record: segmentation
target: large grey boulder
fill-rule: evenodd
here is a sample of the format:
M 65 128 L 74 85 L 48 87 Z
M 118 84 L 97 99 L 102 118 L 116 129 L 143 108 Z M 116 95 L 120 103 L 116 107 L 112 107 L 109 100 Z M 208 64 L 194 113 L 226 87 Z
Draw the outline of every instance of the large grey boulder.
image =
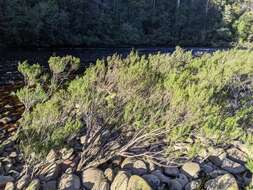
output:
M 239 188 L 235 178 L 230 174 L 225 174 L 225 175 L 217 177 L 218 178 L 212 179 L 206 182 L 205 186 L 206 190 L 239 190 Z
M 90 168 L 88 169 L 84 171 L 83 170 L 82 177 L 82 182 L 84 187 L 88 189 L 92 189 L 93 187 L 94 186 L 100 183 L 105 180 L 105 177 L 103 171 L 100 170 L 95 168 Z

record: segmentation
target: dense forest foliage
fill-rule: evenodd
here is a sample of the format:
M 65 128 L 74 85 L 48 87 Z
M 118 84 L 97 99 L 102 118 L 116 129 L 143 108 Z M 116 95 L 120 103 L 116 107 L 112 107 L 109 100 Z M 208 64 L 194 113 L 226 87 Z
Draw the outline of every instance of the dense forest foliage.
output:
M 206 46 L 226 46 L 238 42 L 243 43 L 253 40 L 253 27 L 252 0 L 137 0 L 74 0 L 0 0 L 0 44 L 10 46 L 91 46 L 102 45 L 106 46 L 133 45 L 161 45 Z

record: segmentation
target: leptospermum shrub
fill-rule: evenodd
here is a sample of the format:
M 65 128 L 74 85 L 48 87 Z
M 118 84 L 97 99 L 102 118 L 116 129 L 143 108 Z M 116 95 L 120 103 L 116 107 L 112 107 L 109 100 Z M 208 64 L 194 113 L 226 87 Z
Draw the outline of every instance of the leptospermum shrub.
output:
M 182 156 L 194 157 L 203 150 L 217 146 L 224 146 L 234 140 L 238 140 L 248 144 L 252 144 L 253 102 L 253 52 L 238 50 L 233 50 L 204 55 L 200 57 L 192 57 L 191 52 L 184 52 L 180 47 L 173 54 L 161 54 L 145 56 L 140 56 L 133 51 L 126 59 L 116 54 L 103 60 L 98 60 L 95 65 L 89 67 L 82 76 L 71 81 L 65 80 L 61 82 L 65 72 L 69 73 L 68 69 L 78 67 L 79 59 L 71 57 L 59 58 L 51 57 L 49 62 L 52 73 L 46 77 L 40 72 L 30 72 L 30 70 L 37 70 L 37 66 L 29 66 L 24 63 L 20 67 L 28 81 L 33 81 L 16 93 L 21 101 L 28 107 L 22 118 L 19 136 L 20 142 L 26 155 L 33 152 L 41 156 L 46 155 L 51 148 L 59 148 L 65 146 L 65 142 L 69 137 L 78 133 L 80 129 L 86 129 L 82 117 L 98 118 L 104 126 L 111 126 L 120 131 L 127 129 L 135 131 L 142 129 L 148 131 L 158 128 L 164 128 L 164 133 L 160 136 L 166 143 L 166 157 L 172 159 Z M 176 151 L 177 144 L 185 143 L 184 149 Z M 91 112 L 95 106 L 96 114 Z

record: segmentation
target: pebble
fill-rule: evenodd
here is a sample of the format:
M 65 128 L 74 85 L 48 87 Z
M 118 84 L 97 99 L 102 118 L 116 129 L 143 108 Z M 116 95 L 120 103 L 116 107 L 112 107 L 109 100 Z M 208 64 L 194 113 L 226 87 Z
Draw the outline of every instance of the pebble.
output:
M 72 174 L 63 174 L 60 179 L 59 186 L 59 190 L 79 190 L 81 186 L 80 178 L 76 175 Z
M 81 136 L 80 138 L 80 142 L 83 146 L 85 144 L 86 140 L 86 136 Z
M 114 172 L 111 168 L 107 168 L 104 172 L 104 176 L 106 177 L 108 181 L 112 182 L 114 177 Z
M 182 169 L 183 173 L 184 173 L 188 176 L 193 178 L 197 178 L 200 171 L 200 167 L 198 163 L 192 162 L 188 162 L 184 164 L 181 169 Z

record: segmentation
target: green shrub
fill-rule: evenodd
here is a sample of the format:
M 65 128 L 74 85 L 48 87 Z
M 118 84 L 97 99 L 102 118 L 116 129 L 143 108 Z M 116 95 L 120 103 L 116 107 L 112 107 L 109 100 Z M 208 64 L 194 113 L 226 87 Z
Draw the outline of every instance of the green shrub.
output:
M 253 107 L 252 103 L 253 93 L 253 69 L 252 65 L 253 53 L 249 51 L 235 50 L 217 52 L 212 55 L 206 54 L 201 57 L 192 57 L 191 52 L 184 52 L 180 47 L 172 54 L 161 54 L 145 56 L 139 56 L 138 53 L 133 52 L 126 58 L 115 55 L 104 60 L 98 60 L 96 64 L 88 68 L 82 76 L 64 84 L 59 88 L 52 88 L 49 84 L 47 90 L 53 89 L 46 100 L 38 100 L 31 110 L 24 115 L 21 121 L 22 129 L 19 136 L 23 147 L 29 147 L 27 152 L 33 152 L 46 154 L 51 147 L 62 147 L 69 136 L 76 134 L 82 128 L 86 129 L 90 125 L 100 126 L 123 133 L 127 130 L 143 130 L 147 133 L 155 129 L 164 129 L 160 137 L 166 140 L 166 153 L 169 158 L 174 158 L 183 154 L 192 157 L 196 156 L 199 149 L 203 150 L 211 146 L 224 146 L 234 140 L 239 140 L 252 145 L 252 136 L 249 130 L 253 120 Z M 60 63 L 65 59 L 73 61 L 74 65 L 79 65 L 79 61 L 74 61 L 69 57 L 67 58 L 51 58 L 49 62 L 54 73 L 59 74 L 67 68 Z M 191 149 L 176 153 L 174 149 L 176 144 L 185 143 L 189 138 L 193 140 Z M 158 141 L 159 137 L 151 141 Z

